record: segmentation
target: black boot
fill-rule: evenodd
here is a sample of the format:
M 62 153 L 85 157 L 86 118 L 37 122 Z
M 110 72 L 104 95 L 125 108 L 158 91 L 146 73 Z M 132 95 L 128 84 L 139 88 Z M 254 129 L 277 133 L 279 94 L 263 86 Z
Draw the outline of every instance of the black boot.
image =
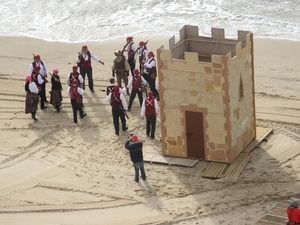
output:
M 37 121 L 36 116 L 36 112 L 32 112 L 31 115 L 32 113 L 32 120 L 33 118 L 36 122 Z

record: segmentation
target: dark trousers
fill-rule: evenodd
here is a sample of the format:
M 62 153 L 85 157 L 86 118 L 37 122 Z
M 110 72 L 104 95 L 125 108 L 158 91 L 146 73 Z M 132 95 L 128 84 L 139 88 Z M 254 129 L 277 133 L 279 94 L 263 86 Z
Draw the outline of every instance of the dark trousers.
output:
M 46 86 L 44 82 L 41 86 L 41 92 L 39 93 L 41 101 L 40 100 L 40 104 L 41 108 L 44 108 L 45 107 L 44 103 L 45 105 L 46 97 L 46 88 L 45 90 Z
M 158 96 L 158 93 L 155 87 L 155 81 L 157 80 L 150 77 L 152 76 L 148 75 L 148 81 L 150 88 L 150 89 L 153 93 L 153 96 L 156 97 Z
M 142 106 L 143 99 L 142 94 L 141 88 L 140 90 L 138 89 L 132 89 L 129 102 L 128 109 L 129 110 L 131 109 L 134 98 L 135 99 L 137 93 L 138 95 L 140 106 Z
M 87 74 L 88 80 L 88 85 L 90 90 L 93 91 L 94 89 L 93 79 L 92 72 L 92 67 L 88 68 L 81 68 L 80 66 L 80 73 L 82 76 L 85 84 L 85 78 Z
M 148 137 L 150 133 L 151 135 L 151 138 L 154 138 L 156 126 L 156 115 L 152 114 L 153 115 L 146 115 L 146 134 Z M 150 132 L 151 130 L 151 133 Z
M 144 168 L 144 164 L 143 161 L 139 161 L 141 162 L 133 162 L 134 167 L 135 171 L 135 181 L 139 182 L 139 170 L 141 171 L 141 175 L 143 180 L 146 180 L 146 176 Z
M 130 57 L 132 58 L 128 58 L 128 60 L 127 60 L 130 66 L 132 77 L 134 75 L 133 71 L 135 68 L 135 66 L 134 57 Z
M 71 99 L 71 103 L 73 112 L 73 119 L 74 123 L 77 123 L 77 112 L 78 110 L 81 118 L 82 118 L 84 113 L 83 112 L 82 108 L 82 104 L 78 104 L 76 103 L 76 99 Z
M 112 112 L 113 120 L 115 131 L 116 134 L 119 135 L 119 118 L 121 119 L 122 127 L 123 132 L 125 129 L 126 131 L 126 122 L 125 115 L 122 109 L 118 107 L 112 107 Z

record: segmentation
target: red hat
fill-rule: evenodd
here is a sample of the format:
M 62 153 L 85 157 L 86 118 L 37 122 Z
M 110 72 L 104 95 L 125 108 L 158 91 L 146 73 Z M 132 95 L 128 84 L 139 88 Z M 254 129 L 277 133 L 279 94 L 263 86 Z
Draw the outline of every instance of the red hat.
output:
M 127 36 L 126 40 L 128 41 L 132 41 L 133 39 L 133 37 L 131 36 Z
M 148 92 L 148 97 L 151 98 L 153 97 L 153 92 L 151 91 Z
M 39 66 L 35 66 L 34 69 L 34 70 L 39 71 L 40 69 L 40 67 Z
M 26 76 L 26 82 L 30 82 L 31 80 L 31 75 L 29 74 L 27 75 Z
M 147 54 L 150 55 L 153 57 L 154 57 L 154 53 L 151 51 Z
M 78 80 L 74 79 L 71 84 L 73 86 L 78 86 Z
M 40 60 L 40 55 L 34 55 L 34 59 L 36 59 Z
M 131 140 L 134 142 L 138 142 L 139 140 L 137 136 L 137 135 L 134 134 L 131 136 Z
M 139 74 L 139 70 L 137 68 L 133 70 L 134 74 Z
M 87 49 L 88 48 L 87 45 L 83 45 L 82 48 L 83 49 Z
M 78 66 L 73 66 L 72 68 L 73 72 L 77 72 L 78 68 Z
M 139 42 L 139 46 L 144 46 L 145 44 L 145 42 L 141 41 Z
M 53 71 L 53 73 L 58 73 L 59 72 L 57 68 L 54 68 Z

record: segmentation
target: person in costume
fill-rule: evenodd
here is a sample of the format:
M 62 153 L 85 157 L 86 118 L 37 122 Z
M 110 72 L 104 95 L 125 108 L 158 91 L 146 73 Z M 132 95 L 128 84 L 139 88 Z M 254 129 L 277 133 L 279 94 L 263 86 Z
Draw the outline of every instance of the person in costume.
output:
M 25 114 L 31 113 L 31 116 L 34 121 L 37 121 L 36 114 L 36 112 L 38 108 L 39 97 L 38 93 L 39 91 L 37 86 L 35 82 L 33 82 L 30 74 L 29 73 L 26 77 L 25 83 L 24 87 L 26 92 L 25 109 Z
M 111 93 L 113 93 L 115 85 L 115 78 L 113 77 L 111 77 L 109 81 L 111 83 L 106 87 L 105 92 L 106 96 L 107 96 Z M 124 88 L 120 88 L 120 93 L 124 94 L 126 91 L 126 87 L 122 87 Z
M 43 85 L 45 81 L 40 73 L 40 68 L 39 66 L 35 66 L 31 74 L 31 81 L 35 83 L 38 89 L 38 93 L 41 98 L 40 105 L 41 109 L 46 109 L 44 98 L 42 97 Z
M 132 36 L 128 36 L 126 39 L 127 45 L 125 50 L 127 53 L 127 60 L 130 66 L 131 73 L 132 75 L 134 74 L 133 71 L 135 68 L 136 61 L 138 56 L 137 49 L 137 47 L 134 42 Z
M 73 114 L 73 119 L 74 123 L 76 123 L 78 122 L 77 117 L 77 111 L 79 111 L 79 114 L 81 118 L 84 118 L 87 114 L 83 112 L 82 105 L 82 100 L 81 96 L 84 95 L 84 90 L 80 87 L 78 85 L 78 80 L 74 79 L 71 84 L 67 91 L 67 94 L 71 101 L 72 108 Z
M 40 68 L 39 74 L 41 75 L 41 78 L 45 81 L 39 85 L 41 86 L 40 90 L 41 106 L 42 110 L 43 108 L 47 108 L 44 104 L 44 103 L 48 103 L 48 101 L 46 97 L 46 85 L 48 81 L 47 78 L 47 68 L 45 63 L 41 59 L 40 55 L 34 55 L 34 61 L 30 64 L 29 69 L 29 74 L 32 74 L 33 71 L 36 66 L 39 66 Z
M 121 120 L 122 126 L 122 130 L 125 131 L 129 128 L 126 125 L 126 121 L 125 116 L 127 113 L 127 105 L 126 100 L 124 96 L 120 91 L 119 85 L 115 85 L 114 90 L 113 92 L 109 94 L 106 98 L 106 101 L 110 103 L 112 107 L 113 125 L 114 123 L 115 133 L 117 135 L 119 135 L 119 119 Z
M 131 110 L 132 104 L 136 96 L 136 94 L 138 95 L 140 106 L 142 106 L 143 99 L 142 94 L 143 87 L 146 86 L 147 82 L 140 74 L 138 69 L 134 69 L 134 74 L 129 80 L 129 84 L 128 82 L 127 88 L 131 88 L 132 86 L 132 89 L 129 101 L 128 110 L 129 111 Z
M 122 87 L 122 79 L 124 83 L 125 88 L 126 86 L 127 95 L 129 95 L 129 91 L 127 87 L 128 83 L 128 78 L 130 67 L 126 58 L 123 54 L 122 51 L 119 50 L 114 53 L 116 57 L 113 61 L 112 72 L 112 76 L 114 77 L 116 76 L 119 87 Z
M 54 68 L 53 71 L 53 73 L 51 77 L 51 82 L 52 86 L 51 89 L 51 93 L 50 102 L 56 110 L 58 114 L 60 112 L 62 99 L 62 87 L 59 75 L 58 74 L 59 72 L 57 68 Z
M 149 137 L 150 134 L 152 140 L 153 139 L 155 138 L 156 123 L 156 119 L 157 115 L 159 112 L 159 107 L 157 101 L 153 96 L 153 92 L 151 91 L 148 92 L 148 97 L 143 101 L 141 111 L 141 117 L 143 120 L 145 116 L 146 118 L 146 135 Z
M 103 63 L 93 52 L 89 51 L 87 46 L 85 44 L 83 47 L 82 45 L 82 50 L 78 53 L 77 58 L 77 64 L 80 69 L 80 74 L 82 75 L 84 83 L 85 83 L 85 77 L 87 74 L 88 80 L 88 85 L 91 92 L 94 93 L 94 92 L 93 73 L 91 63 L 91 58 L 100 63 L 103 65 L 104 65 L 104 61 Z
M 142 62 L 146 62 L 148 59 L 148 51 L 146 45 L 144 41 L 140 41 L 139 44 L 139 52 L 138 50 L 139 56 L 139 65 L 140 73 L 143 77 L 144 69 L 144 63 Z M 148 82 L 146 78 L 144 77 L 147 82 Z
M 156 79 L 157 75 L 156 64 L 156 60 L 153 58 L 155 57 L 153 52 L 151 50 L 148 54 L 148 60 L 146 61 L 144 61 L 144 74 L 147 78 L 146 80 L 148 81 L 150 88 L 150 89 L 153 93 L 153 96 L 156 98 L 158 95 L 158 93 L 155 87 Z

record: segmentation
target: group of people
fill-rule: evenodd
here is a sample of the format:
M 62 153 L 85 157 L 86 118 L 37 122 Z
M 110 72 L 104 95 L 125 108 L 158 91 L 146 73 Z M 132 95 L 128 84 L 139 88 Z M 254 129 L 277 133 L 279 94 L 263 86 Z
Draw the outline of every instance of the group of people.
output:
M 113 122 L 116 136 L 120 134 L 119 121 L 120 119 L 123 132 L 128 129 L 126 122 L 127 112 L 131 110 L 134 99 L 138 96 L 142 119 L 146 118 L 146 135 L 152 139 L 156 138 L 155 137 L 156 117 L 159 111 L 158 103 L 159 99 L 156 81 L 157 76 L 156 67 L 156 60 L 153 52 L 148 50 L 146 46 L 147 42 L 140 41 L 138 48 L 135 44 L 131 35 L 126 38 L 126 43 L 122 50 L 119 50 L 114 53 L 116 57 L 113 61 L 112 70 L 112 77 L 110 80 L 110 84 L 105 91 L 107 96 L 105 100 L 111 103 Z M 61 110 L 62 96 L 62 86 L 58 68 L 53 68 L 52 73 L 49 72 L 51 79 L 50 101 L 48 102 L 46 95 L 47 73 L 47 68 L 45 64 L 41 59 L 40 55 L 33 55 L 34 59 L 29 68 L 29 72 L 25 80 L 26 101 L 25 102 L 25 113 L 31 113 L 32 119 L 37 121 L 36 115 L 39 101 L 41 110 L 47 109 L 46 103 L 50 103 L 55 109 L 58 114 Z M 66 83 L 68 84 L 67 95 L 70 99 L 72 107 L 74 124 L 78 122 L 77 115 L 78 111 L 80 117 L 83 118 L 87 115 L 83 110 L 84 105 L 82 100 L 85 92 L 85 78 L 87 75 L 88 81 L 88 86 L 91 92 L 94 93 L 93 73 L 91 63 L 91 58 L 104 65 L 102 61 L 84 45 L 81 50 L 77 55 L 76 64 L 72 67 L 72 71 L 68 74 Z M 139 168 L 141 169 L 142 177 L 145 181 L 146 177 L 143 167 L 142 160 L 142 147 L 136 135 L 132 135 L 125 147 L 131 151 L 131 158 L 134 163 L 136 174 Z M 124 94 L 130 95 L 128 106 Z M 139 68 L 135 68 L 137 59 L 139 63 Z M 134 181 L 138 182 L 137 174 Z M 123 53 L 127 51 L 127 58 Z M 148 86 L 151 91 L 146 91 Z M 145 93 L 145 97 L 143 100 L 143 93 Z M 125 84 L 122 89 L 122 82 Z M 133 161 L 139 159 L 137 163 Z M 117 83 L 115 85 L 115 76 Z
M 41 59 L 40 55 L 33 55 L 34 60 L 29 67 L 29 72 L 25 80 L 26 101 L 25 102 L 25 113 L 31 113 L 33 119 L 37 122 L 36 113 L 39 101 L 41 110 L 48 108 L 45 103 L 50 103 L 55 108 L 57 113 L 59 113 L 61 109 L 62 95 L 62 89 L 63 91 L 58 69 L 54 68 L 50 74 L 51 78 L 51 81 L 50 102 L 48 102 L 46 95 L 46 85 L 48 82 L 47 77 L 47 68 L 45 63 Z M 91 59 L 92 59 L 104 65 L 104 63 L 84 45 L 79 53 L 78 53 L 76 61 L 77 65 L 72 67 L 72 71 L 68 74 L 66 82 L 68 86 L 67 95 L 70 98 L 73 112 L 73 119 L 74 123 L 77 123 L 77 113 L 78 111 L 81 118 L 86 116 L 82 108 L 83 106 L 82 97 L 84 93 L 85 85 L 85 76 L 88 76 L 88 85 L 91 92 L 94 93 L 94 88 L 92 72 Z M 78 67 L 80 71 L 78 73 Z

